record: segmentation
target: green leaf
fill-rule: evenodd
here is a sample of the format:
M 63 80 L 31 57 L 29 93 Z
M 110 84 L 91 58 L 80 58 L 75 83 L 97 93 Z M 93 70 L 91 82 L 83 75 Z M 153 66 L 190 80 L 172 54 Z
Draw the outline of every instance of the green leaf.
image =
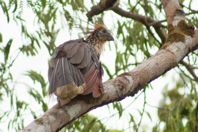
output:
M 31 89 L 27 92 L 40 104 L 41 104 L 41 106 L 44 112 L 48 110 L 48 106 L 46 102 L 45 104 L 45 100 L 44 102 L 42 95 L 35 89 Z
M 34 97 L 34 98 L 39 104 L 41 102 L 42 98 L 41 94 L 36 90 L 35 89 L 31 89 L 28 91 L 31 96 Z
M 146 112 L 146 113 L 149 118 L 151 122 L 152 120 L 152 118 L 149 112 Z
M 0 1 L 0 5 L 2 9 L 4 14 L 6 15 L 8 23 L 10 21 L 9 10 L 5 2 L 4 1 Z
M 30 77 L 33 81 L 33 82 L 37 82 L 41 85 L 42 91 L 42 95 L 45 97 L 47 94 L 46 88 L 47 82 L 46 84 L 45 80 L 41 74 L 35 71 L 31 70 L 29 71 L 27 71 L 26 75 Z
M 38 52 L 33 43 L 32 43 L 28 45 L 23 45 L 23 46 L 19 48 L 21 52 L 26 54 L 28 56 L 30 55 L 33 56 L 37 55 L 35 54 L 38 53 Z M 34 42 L 33 40 L 32 42 Z
M 112 80 L 113 76 L 110 71 L 108 67 L 104 64 L 102 64 L 102 65 L 106 72 L 109 77 L 110 80 L 111 78 Z
M 42 7 L 45 8 L 46 4 L 46 0 L 41 0 Z
M 5 64 L 7 61 L 9 56 L 10 50 L 11 44 L 12 46 L 13 39 L 10 39 L 7 43 L 4 49 L 4 58 Z
M 17 9 L 18 5 L 18 1 L 16 0 L 12 0 L 9 2 L 13 3 L 14 1 L 14 8 L 12 12 L 13 13 L 15 13 Z
M 118 112 L 119 117 L 121 117 L 123 112 L 123 108 L 121 103 L 119 102 L 113 102 L 113 108 L 115 108 Z
M 158 127 L 160 126 L 158 124 L 152 128 L 152 132 L 159 132 Z
M 37 113 L 31 110 L 30 111 L 34 119 L 37 119 L 38 118 L 36 114 L 37 114 Z
M 111 129 L 111 130 L 106 131 L 108 132 L 122 132 L 124 131 L 120 130 Z
M 81 8 L 84 8 L 84 1 L 82 0 L 75 0 L 76 5 Z
M 0 35 L 0 43 L 3 42 L 3 38 L 1 32 Z

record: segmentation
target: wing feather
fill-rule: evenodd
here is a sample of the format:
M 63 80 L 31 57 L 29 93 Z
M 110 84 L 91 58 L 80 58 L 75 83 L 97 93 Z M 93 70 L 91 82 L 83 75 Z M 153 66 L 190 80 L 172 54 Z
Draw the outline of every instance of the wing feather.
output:
M 85 48 L 83 44 L 82 44 L 76 48 L 79 48 L 77 49 L 75 54 L 74 54 L 70 60 L 71 63 L 74 64 L 80 64 L 82 61 L 84 57 L 84 54 Z
M 49 80 L 50 84 L 49 93 L 53 93 L 56 89 L 56 88 L 64 85 L 65 84 L 69 84 L 67 83 L 73 82 L 73 77 L 72 79 L 71 74 L 69 68 L 69 63 L 67 59 L 66 60 L 62 60 L 62 58 L 57 58 L 59 59 L 55 60 L 55 64 L 54 68 L 52 67 L 50 67 L 49 72 Z M 51 73 L 50 71 L 51 68 Z
M 88 66 L 91 62 L 91 58 L 92 56 L 90 51 L 89 48 L 85 47 L 84 48 L 84 53 L 83 58 L 80 64 L 79 63 L 77 67 L 80 69 L 82 69 Z
M 63 44 L 56 48 L 54 55 L 53 55 L 50 63 L 49 68 L 48 76 L 50 84 L 49 92 L 52 93 L 56 91 L 56 88 L 72 83 L 74 83 L 78 86 L 82 85 L 84 82 L 86 85 L 85 92 L 83 93 L 84 95 L 88 94 L 93 93 L 94 96 L 100 95 L 100 91 L 102 80 L 100 73 L 101 75 L 101 70 L 100 66 L 99 57 L 97 53 L 92 49 L 88 46 L 88 44 L 81 39 L 77 39 L 79 40 L 75 40 L 67 42 Z

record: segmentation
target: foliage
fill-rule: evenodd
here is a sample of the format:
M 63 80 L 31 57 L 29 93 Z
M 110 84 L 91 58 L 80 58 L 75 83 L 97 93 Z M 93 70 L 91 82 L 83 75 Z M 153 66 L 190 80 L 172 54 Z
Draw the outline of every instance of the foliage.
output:
M 32 81 L 32 84 L 26 84 L 26 82 L 17 82 L 18 79 L 13 70 L 18 60 L 23 57 L 28 58 L 41 55 L 40 53 L 45 53 L 49 56 L 52 54 L 56 46 L 57 38 L 60 32 L 64 32 L 67 39 L 84 36 L 88 29 L 93 28 L 94 22 L 105 23 L 117 39 L 114 45 L 107 46 L 106 52 L 110 52 L 115 55 L 115 59 L 114 64 L 103 64 L 107 78 L 112 78 L 125 71 L 129 71 L 140 63 L 154 54 L 160 48 L 162 40 L 152 26 L 147 26 L 135 20 L 123 17 L 111 11 L 107 11 L 93 17 L 93 22 L 87 20 L 86 14 L 93 5 L 97 4 L 99 0 L 96 1 L 82 0 L 0 0 L 0 12 L 3 16 L 7 25 L 12 24 L 17 27 L 16 36 L 20 36 L 20 38 L 12 36 L 6 35 L 5 31 L 0 31 L 0 118 L 0 122 L 4 122 L 7 127 L 6 130 L 18 131 L 19 129 L 23 128 L 25 123 L 31 118 L 36 118 L 48 109 L 48 98 L 47 89 L 48 85 L 46 75 L 36 70 L 29 70 L 23 71 L 25 77 Z M 195 77 L 189 70 L 189 67 L 196 75 L 198 68 L 198 62 L 197 64 L 198 53 L 195 51 L 183 60 L 189 65 L 179 65 L 173 72 L 177 72 L 180 77 L 173 82 L 176 85 L 171 89 L 164 91 L 164 96 L 158 109 L 159 123 L 152 128 L 154 132 L 159 131 L 185 131 L 194 131 L 198 128 L 197 123 L 198 118 L 197 115 L 198 110 L 197 107 L 197 81 Z M 143 109 L 139 109 L 139 119 L 135 119 L 133 113 L 125 112 L 128 107 L 123 107 L 122 102 L 115 102 L 107 106 L 108 111 L 116 110 L 116 115 L 119 120 L 122 116 L 127 114 L 130 118 L 129 123 L 129 128 L 123 128 L 123 130 L 111 130 L 97 117 L 89 115 L 85 115 L 60 131 L 84 131 L 119 132 L 127 130 L 141 131 L 145 131 L 141 123 L 144 112 L 151 121 L 152 119 L 151 115 L 146 110 L 147 103 L 146 98 L 146 91 L 144 97 Z M 165 34 L 167 31 L 167 26 L 165 20 L 165 15 L 160 0 L 145 0 L 129 1 L 120 0 L 119 6 L 131 13 L 139 14 L 150 17 L 155 20 L 159 20 L 162 25 L 161 29 Z M 196 13 L 192 7 L 193 3 L 192 0 L 186 1 L 180 0 L 181 4 L 186 14 L 187 21 L 198 28 L 198 18 Z M 27 88 L 22 94 L 26 95 L 28 99 L 21 98 L 17 91 L 22 89 L 14 87 L 16 83 L 19 83 Z M 152 85 L 149 85 L 144 88 L 148 89 L 152 88 Z M 170 78 L 165 75 L 164 80 Z M 160 126 L 164 123 L 165 125 L 162 129 Z M 6 103 L 6 109 L 2 109 Z M 21 42 L 17 45 L 19 38 Z M 107 22 L 112 19 L 111 23 Z
M 167 91 L 168 92 L 164 93 L 164 99 L 166 100 L 162 100 L 160 106 L 161 109 L 158 109 L 158 114 L 160 121 L 165 123 L 164 132 L 190 132 L 188 131 L 196 132 L 198 127 L 197 122 L 198 115 L 197 114 L 198 110 L 198 106 L 197 102 L 198 98 L 197 93 L 198 92 L 194 85 L 196 85 L 192 80 L 186 79 L 187 80 L 188 80 L 190 85 L 192 85 L 192 87 L 189 87 L 183 80 L 179 80 L 175 87 L 175 88 L 172 89 Z M 171 100 L 170 101 L 168 104 L 167 100 Z M 190 89 L 190 91 L 188 90 L 185 89 Z
M 107 129 L 102 122 L 95 117 L 87 114 L 85 115 L 84 115 L 79 119 L 75 121 L 60 131 L 67 132 L 69 132 L 73 131 L 78 132 L 76 131 L 83 132 L 97 132 L 95 131 L 100 132 L 123 132 L 120 130 Z

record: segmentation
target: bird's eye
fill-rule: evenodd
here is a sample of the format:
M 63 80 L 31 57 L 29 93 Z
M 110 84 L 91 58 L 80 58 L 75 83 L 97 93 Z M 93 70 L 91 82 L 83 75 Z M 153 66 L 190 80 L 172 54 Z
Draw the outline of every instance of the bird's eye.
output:
M 107 33 L 108 32 L 104 29 L 103 29 L 99 30 L 99 32 L 97 34 L 98 37 L 102 37 L 103 35 Z
M 107 31 L 104 29 L 101 30 L 102 33 L 106 33 Z

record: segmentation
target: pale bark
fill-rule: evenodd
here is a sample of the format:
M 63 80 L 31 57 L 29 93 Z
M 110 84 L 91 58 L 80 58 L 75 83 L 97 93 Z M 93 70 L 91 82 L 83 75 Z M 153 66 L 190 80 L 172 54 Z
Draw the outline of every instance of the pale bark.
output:
M 56 105 L 50 109 L 40 118 L 35 120 L 22 130 L 20 132 L 54 132 L 59 130 L 66 125 L 77 118 L 89 111 L 93 109 L 111 102 L 121 100 L 127 96 L 131 96 L 135 94 L 140 90 L 141 90 L 143 86 L 147 84 L 154 79 L 160 76 L 164 73 L 177 65 L 179 61 L 183 59 L 189 52 L 198 48 L 198 30 L 195 30 L 193 37 L 184 34 L 185 41 L 173 42 L 169 42 L 168 46 L 160 50 L 153 56 L 148 59 L 128 73 L 124 73 L 117 77 L 104 83 L 104 95 L 100 98 L 94 100 L 91 96 L 84 98 L 79 98 L 72 101 L 68 104 L 61 108 Z M 169 24 L 173 24 L 175 28 L 179 22 L 184 19 L 183 15 L 177 13 L 178 9 L 181 10 L 177 0 L 162 0 L 165 10 Z M 170 4 L 171 1 L 171 6 Z

